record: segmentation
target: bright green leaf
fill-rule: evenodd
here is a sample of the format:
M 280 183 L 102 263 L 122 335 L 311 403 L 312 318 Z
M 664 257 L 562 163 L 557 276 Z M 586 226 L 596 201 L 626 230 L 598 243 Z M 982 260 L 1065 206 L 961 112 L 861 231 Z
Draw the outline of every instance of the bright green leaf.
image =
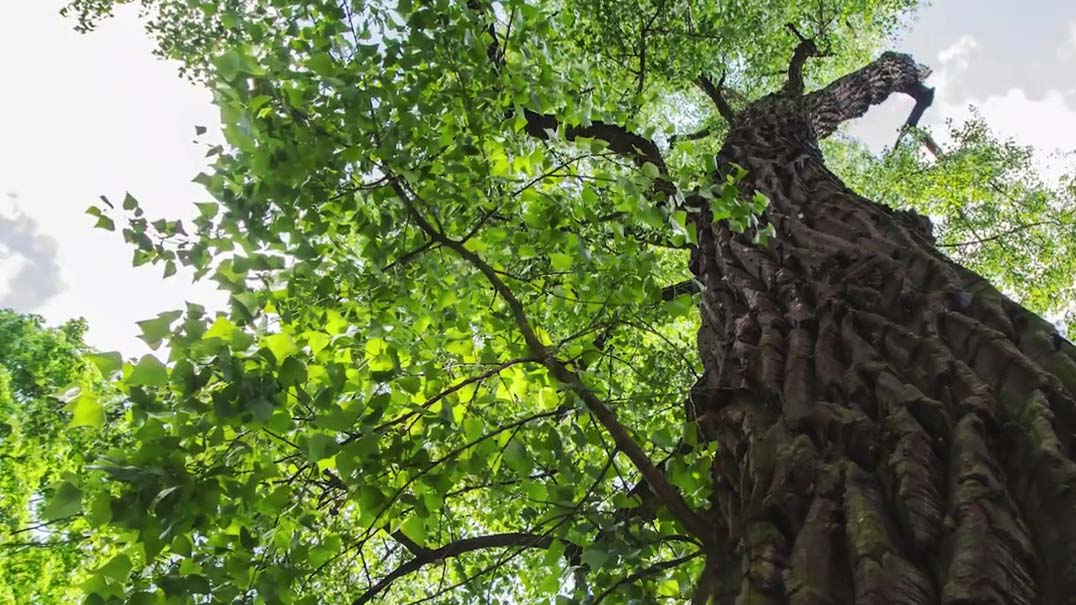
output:
M 104 425 L 106 419 L 104 408 L 98 397 L 94 394 L 84 389 L 80 393 L 75 399 L 68 404 L 67 408 L 72 414 L 72 419 L 69 426 L 76 427 L 86 426 L 98 428 Z
M 166 366 L 155 357 L 147 354 L 140 359 L 133 369 L 131 373 L 126 380 L 126 384 L 134 386 L 156 386 L 158 387 L 167 385 L 168 373 Z
M 64 481 L 59 484 L 44 510 L 42 514 L 43 518 L 47 521 L 52 521 L 64 518 L 70 517 L 80 512 L 82 500 L 82 492 L 79 488 L 68 481 Z

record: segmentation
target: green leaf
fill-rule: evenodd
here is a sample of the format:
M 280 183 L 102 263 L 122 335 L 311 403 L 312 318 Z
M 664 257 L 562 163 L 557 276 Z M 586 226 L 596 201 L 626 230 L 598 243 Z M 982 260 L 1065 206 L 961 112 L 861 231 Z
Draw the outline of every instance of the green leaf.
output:
M 303 335 L 307 338 L 307 344 L 310 348 L 312 353 L 315 355 L 325 348 L 329 344 L 331 336 L 322 332 L 307 332 Z
M 97 218 L 97 221 L 93 227 L 109 231 L 115 231 L 115 223 L 111 218 L 105 215 L 103 211 L 99 208 L 92 206 L 86 210 L 86 213 Z
M 292 339 L 287 333 L 278 333 L 266 337 L 262 339 L 262 343 L 272 354 L 277 363 L 282 363 L 285 358 L 299 350 Z
M 225 341 L 230 342 L 234 334 L 239 329 L 225 316 L 222 315 L 217 317 L 207 331 L 202 336 L 202 340 L 219 339 Z
M 182 315 L 181 311 L 176 310 L 159 314 L 155 319 L 137 322 L 142 331 L 142 336 L 139 338 L 148 344 L 152 350 L 156 350 L 160 345 L 164 338 L 171 334 L 171 325 Z
M 466 438 L 470 441 L 474 441 L 480 438 L 483 434 L 484 426 L 481 420 L 472 416 L 466 416 L 462 422 L 462 427 Z
M 592 570 L 596 570 L 602 567 L 610 558 L 607 552 L 601 548 L 596 546 L 590 546 L 585 548 L 581 556 L 581 562 L 586 565 Z
M 339 553 L 341 545 L 341 541 L 339 536 L 333 535 L 322 540 L 315 547 L 310 549 L 309 562 L 313 567 L 317 568 Z
M 315 433 L 309 437 L 306 443 L 306 447 L 308 459 L 312 462 L 317 462 L 334 456 L 340 447 L 336 440 L 330 436 L 320 433 Z
M 755 190 L 752 197 L 752 211 L 757 214 L 763 212 L 769 204 L 769 200 L 766 196 Z
M 112 519 L 111 503 L 111 499 L 107 493 L 100 493 L 91 501 L 86 514 L 86 518 L 91 527 L 97 528 L 102 526 Z
M 333 74 L 335 70 L 335 62 L 332 56 L 327 52 L 322 52 L 314 55 L 306 61 L 306 65 L 314 72 L 322 76 L 328 76 Z
M 712 220 L 718 221 L 730 218 L 732 215 L 732 207 L 724 199 L 713 199 L 711 203 Z
M 168 374 L 166 366 L 155 357 L 147 354 L 141 358 L 126 380 L 126 384 L 134 386 L 153 386 L 159 387 L 167 385 Z
M 522 444 L 518 439 L 512 438 L 505 447 L 504 454 L 505 461 L 511 469 L 521 476 L 528 476 L 533 469 L 533 462 Z
M 123 364 L 123 360 L 119 352 L 106 352 L 102 353 L 91 353 L 86 355 L 87 360 L 94 364 L 103 376 L 107 378 L 113 373 L 122 369 Z
M 119 554 L 111 559 L 97 570 L 96 573 L 107 577 L 116 582 L 124 582 L 132 569 L 132 563 L 129 557 L 124 554 Z
M 77 397 L 67 405 L 67 409 L 72 413 L 71 427 L 79 427 L 84 426 L 95 427 L 100 427 L 104 425 L 106 419 L 103 406 L 96 395 L 89 392 L 84 388 Z
M 558 570 L 560 570 L 562 563 L 562 557 L 565 551 L 565 545 L 561 540 L 553 539 L 543 558 L 543 563 L 548 567 L 552 567 Z
M 287 357 L 281 367 L 278 374 L 278 379 L 283 386 L 291 386 L 303 383 L 307 380 L 307 373 L 305 365 L 300 361 L 293 357 Z
M 224 81 L 233 81 L 242 68 L 242 59 L 236 50 L 232 49 L 227 51 L 215 60 L 213 65 L 217 68 L 217 73 Z
M 550 258 L 552 268 L 558 271 L 565 271 L 570 269 L 572 265 L 572 257 L 566 254 L 558 253 L 551 253 Z
M 260 76 L 266 73 L 265 69 L 259 66 L 251 55 L 249 48 L 238 46 L 225 52 L 213 61 L 218 76 L 226 82 L 232 82 L 241 74 Z
M 676 579 L 671 578 L 662 581 L 658 586 L 657 592 L 659 596 L 671 598 L 679 597 L 681 595 L 679 584 Z
M 52 521 L 72 516 L 80 512 L 82 499 L 82 491 L 76 486 L 66 480 L 60 483 L 42 514 L 43 518 L 47 521 Z
M 415 542 L 420 545 L 424 544 L 427 536 L 424 519 L 416 515 L 411 515 L 400 527 L 400 531 L 406 536 Z
M 582 188 L 581 196 L 584 203 L 589 206 L 593 206 L 598 203 L 599 199 L 597 194 L 589 184 Z
M 195 204 L 198 209 L 201 216 L 206 219 L 213 219 L 216 215 L 219 209 L 219 204 L 212 202 L 206 203 L 197 203 Z

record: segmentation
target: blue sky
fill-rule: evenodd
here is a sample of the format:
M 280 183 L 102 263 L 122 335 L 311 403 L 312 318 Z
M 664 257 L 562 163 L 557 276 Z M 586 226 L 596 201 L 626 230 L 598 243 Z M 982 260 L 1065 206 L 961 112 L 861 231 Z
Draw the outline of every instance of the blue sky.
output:
M 54 323 L 80 315 L 89 319 L 91 345 L 132 355 L 146 351 L 134 322 L 182 305 L 186 299 L 218 307 L 222 298 L 209 283 L 192 285 L 182 275 L 162 281 L 159 269 L 130 267 L 131 250 L 117 235 L 91 229 L 92 219 L 82 212 L 102 194 L 119 201 L 130 190 L 152 216 L 186 217 L 207 195 L 189 180 L 205 167 L 205 146 L 220 140 L 209 93 L 178 79 L 174 65 L 156 59 L 131 6 L 90 36 L 77 35 L 57 13 L 63 0 L 26 0 L 7 3 L 0 26 L 0 74 L 5 84 L 0 99 L 0 115 L 5 116 L 0 149 L 0 305 L 41 314 Z M 1048 157 L 1055 151 L 1076 148 L 1076 3 L 1069 0 L 939 0 L 920 11 L 904 37 L 893 45 L 932 67 L 937 101 L 924 118 L 924 125 L 938 127 L 948 119 L 963 120 L 974 104 L 997 131 L 1037 148 L 1051 172 L 1059 165 Z M 868 141 L 876 150 L 892 142 L 911 105 L 908 99 L 894 98 L 850 128 L 851 133 Z M 193 142 L 195 124 L 211 128 L 198 145 Z

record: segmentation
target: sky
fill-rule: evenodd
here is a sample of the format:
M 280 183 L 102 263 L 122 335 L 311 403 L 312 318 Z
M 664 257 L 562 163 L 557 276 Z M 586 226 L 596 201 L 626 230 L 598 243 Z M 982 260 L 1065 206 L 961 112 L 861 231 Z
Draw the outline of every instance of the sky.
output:
M 902 39 L 893 46 L 895 50 L 907 52 L 934 71 L 927 83 L 935 88 L 935 102 L 922 118 L 921 125 L 941 133 L 948 118 L 961 123 L 971 115 L 969 107 L 974 105 L 995 132 L 1036 148 L 1047 176 L 1058 176 L 1063 162 L 1049 157 L 1057 152 L 1076 150 L 1076 3 L 1071 0 L 938 0 L 919 10 Z M 895 94 L 889 101 L 871 111 L 849 129 L 850 133 L 867 141 L 877 151 L 895 141 L 898 130 L 914 104 L 910 98 Z
M 118 234 L 92 229 L 93 219 L 83 212 L 103 194 L 118 203 L 128 191 L 139 200 L 150 217 L 185 218 L 193 215 L 194 204 L 209 196 L 190 180 L 206 167 L 205 149 L 221 139 L 209 92 L 178 78 L 176 65 L 156 58 L 132 6 L 91 34 L 79 35 L 58 12 L 64 0 L 2 0 L 4 18 L 0 22 L 0 117 L 0 306 L 43 315 L 51 324 L 82 316 L 89 322 L 88 343 L 101 350 L 120 350 L 130 357 L 147 351 L 135 322 L 193 301 L 213 309 L 222 307 L 223 297 L 210 282 L 192 284 L 184 272 L 163 281 L 159 267 L 131 267 L 131 249 Z M 1037 148 L 1048 173 L 1058 168 L 1050 154 L 1076 148 L 1076 3 L 1069 0 L 938 0 L 918 13 L 894 48 L 911 54 L 935 71 L 929 83 L 936 87 L 936 101 L 921 123 L 939 130 L 947 119 L 964 120 L 974 104 L 996 132 Z M 848 128 L 876 150 L 892 144 L 913 103 L 898 95 Z M 195 126 L 208 126 L 209 132 L 194 143 Z
M 153 44 L 139 24 L 135 7 L 128 7 L 89 36 L 75 33 L 72 22 L 58 15 L 63 0 L 0 0 L 0 82 L 0 203 L 0 306 L 40 314 L 53 324 L 81 316 L 89 321 L 88 343 L 102 350 L 121 350 L 132 356 L 147 351 L 135 322 L 181 306 L 188 300 L 220 306 L 222 298 L 210 282 L 193 286 L 181 275 L 163 281 L 161 267 L 131 267 L 132 250 L 119 234 L 92 228 L 95 220 L 84 212 L 104 194 L 117 205 L 128 191 L 142 203 L 149 217 L 192 217 L 195 202 L 209 198 L 191 179 L 206 167 L 206 144 L 194 145 L 195 125 L 206 125 L 211 131 L 198 140 L 211 141 L 221 137 L 214 126 L 220 120 L 209 93 L 177 77 L 177 66 L 152 57 Z

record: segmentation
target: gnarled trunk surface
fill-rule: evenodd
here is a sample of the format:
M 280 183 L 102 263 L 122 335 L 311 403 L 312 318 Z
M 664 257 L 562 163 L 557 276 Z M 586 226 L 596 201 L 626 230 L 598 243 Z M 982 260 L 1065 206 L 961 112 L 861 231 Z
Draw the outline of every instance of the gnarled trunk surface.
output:
M 1076 350 L 1046 322 L 934 250 L 928 220 L 881 206 L 850 191 L 824 164 L 816 140 L 893 92 L 921 93 L 923 72 L 905 56 L 888 53 L 873 64 L 810 96 L 783 93 L 763 99 L 736 116 L 718 165 L 737 164 L 747 169 L 744 191 L 758 190 L 771 200 L 765 216 L 777 234 L 765 247 L 702 214 L 693 271 L 703 286 L 699 346 L 706 371 L 687 408 L 705 438 L 718 442 L 711 518 L 721 539 L 700 581 L 696 602 L 759 604 L 1076 603 L 1076 465 L 1073 460 L 1076 425 Z

